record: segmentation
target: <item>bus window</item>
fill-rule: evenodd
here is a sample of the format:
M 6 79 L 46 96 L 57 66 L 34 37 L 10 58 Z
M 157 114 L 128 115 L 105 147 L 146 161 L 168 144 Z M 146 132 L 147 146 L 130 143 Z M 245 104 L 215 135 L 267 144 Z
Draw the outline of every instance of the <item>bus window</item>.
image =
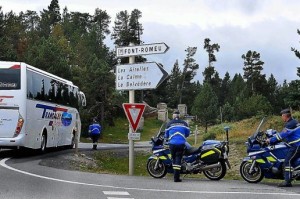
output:
M 0 90 L 18 90 L 21 88 L 20 83 L 20 66 L 16 67 L 15 65 L 14 67 L 8 68 L 0 68 Z

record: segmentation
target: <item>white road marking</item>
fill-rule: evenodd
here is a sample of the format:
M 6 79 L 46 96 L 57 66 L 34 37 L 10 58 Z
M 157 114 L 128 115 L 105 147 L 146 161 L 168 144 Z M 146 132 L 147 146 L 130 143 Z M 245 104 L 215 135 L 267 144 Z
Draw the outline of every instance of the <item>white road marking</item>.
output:
M 133 198 L 126 198 L 112 197 L 107 197 L 107 199 L 135 199 Z
M 131 195 L 127 192 L 121 191 L 104 191 L 102 192 L 106 195 L 122 196 L 126 196 Z M 135 199 L 133 198 L 127 198 L 113 197 L 107 197 L 107 199 Z
M 127 192 L 115 191 L 104 191 L 102 192 L 106 195 L 131 195 Z
M 0 165 L 10 170 L 18 172 L 27 175 L 39 178 L 44 179 L 61 182 L 73 184 L 84 185 L 88 186 L 101 187 L 112 188 L 119 189 L 132 190 L 143 191 L 162 192 L 181 193 L 185 193 L 206 194 L 235 194 L 256 195 L 272 195 L 293 196 L 300 196 L 300 194 L 294 193 L 283 193 L 279 192 L 275 193 L 271 193 L 263 192 L 265 193 L 253 192 L 230 192 L 222 191 L 224 192 L 204 191 L 193 191 L 175 190 L 157 189 L 137 188 L 131 187 L 133 188 L 127 187 L 121 187 L 106 185 L 94 184 L 71 181 L 53 178 L 39 175 L 20 170 L 14 168 L 7 165 L 5 162 L 11 158 L 5 158 L 0 161 Z

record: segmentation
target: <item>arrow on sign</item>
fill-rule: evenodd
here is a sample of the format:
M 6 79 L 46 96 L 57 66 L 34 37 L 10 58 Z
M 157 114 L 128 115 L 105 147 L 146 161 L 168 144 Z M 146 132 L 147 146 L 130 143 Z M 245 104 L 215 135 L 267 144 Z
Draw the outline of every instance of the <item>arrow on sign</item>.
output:
M 118 65 L 116 66 L 117 70 L 116 71 L 116 90 L 137 90 L 150 89 L 154 89 L 158 86 L 168 77 L 168 73 L 160 66 L 157 63 L 153 62 L 147 62 L 145 63 L 130 64 L 122 65 Z
M 125 112 L 127 118 L 131 126 L 133 132 L 136 132 L 138 125 L 145 109 L 145 104 L 139 103 L 123 103 L 123 108 Z
M 154 43 L 152 44 L 147 44 L 134 46 L 116 47 L 116 53 L 117 57 L 126 57 L 140 55 L 155 54 L 159 54 L 164 53 L 170 48 L 164 43 Z

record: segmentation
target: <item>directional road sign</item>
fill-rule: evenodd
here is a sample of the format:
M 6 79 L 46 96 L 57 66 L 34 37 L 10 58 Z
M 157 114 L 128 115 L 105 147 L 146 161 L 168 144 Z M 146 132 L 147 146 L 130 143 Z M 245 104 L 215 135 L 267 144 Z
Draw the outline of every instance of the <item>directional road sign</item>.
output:
M 136 131 L 141 118 L 141 117 L 143 114 L 145 108 L 145 104 L 139 103 L 123 103 L 123 108 L 127 117 L 128 120 L 132 128 L 132 130 L 135 134 Z
M 116 72 L 116 90 L 135 90 L 154 89 L 159 85 L 168 77 L 168 73 L 160 66 L 157 63 L 153 62 L 147 62 L 143 63 L 131 64 L 121 65 L 117 65 Z
M 135 46 L 117 47 L 116 48 L 116 53 L 117 57 L 125 57 L 141 55 L 154 54 L 159 54 L 164 53 L 170 48 L 164 43 L 155 43 L 151 44 L 147 44 Z

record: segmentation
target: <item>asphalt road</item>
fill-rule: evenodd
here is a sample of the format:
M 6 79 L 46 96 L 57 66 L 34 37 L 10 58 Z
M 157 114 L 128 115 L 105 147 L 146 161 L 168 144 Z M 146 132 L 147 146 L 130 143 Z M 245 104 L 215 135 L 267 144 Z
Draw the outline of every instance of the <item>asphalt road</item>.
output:
M 173 183 L 171 174 L 162 179 L 156 179 L 149 177 L 103 174 L 96 174 L 83 172 L 63 170 L 39 165 L 39 163 L 42 159 L 57 155 L 61 153 L 67 153 L 71 150 L 64 150 L 60 151 L 55 151 L 42 155 L 33 155 L 31 154 L 19 155 L 17 151 L 0 151 L 0 199 L 33 199 L 37 198 L 50 199 L 83 199 L 122 199 L 126 198 L 131 199 L 142 199 L 165 198 L 180 199 L 184 198 L 193 199 L 205 199 L 215 198 L 230 199 L 252 199 L 256 197 L 267 199 L 293 199 L 300 198 L 300 187 L 299 183 L 295 186 L 291 188 L 279 188 L 274 184 L 258 183 L 260 184 L 252 184 L 242 181 L 234 181 L 227 180 L 213 181 L 202 179 L 185 178 L 182 183 Z M 127 148 L 127 145 L 108 145 L 101 144 L 101 147 L 112 148 Z M 147 147 L 147 143 L 141 143 L 134 145 L 137 147 Z M 92 147 L 90 145 L 80 145 L 81 150 Z

